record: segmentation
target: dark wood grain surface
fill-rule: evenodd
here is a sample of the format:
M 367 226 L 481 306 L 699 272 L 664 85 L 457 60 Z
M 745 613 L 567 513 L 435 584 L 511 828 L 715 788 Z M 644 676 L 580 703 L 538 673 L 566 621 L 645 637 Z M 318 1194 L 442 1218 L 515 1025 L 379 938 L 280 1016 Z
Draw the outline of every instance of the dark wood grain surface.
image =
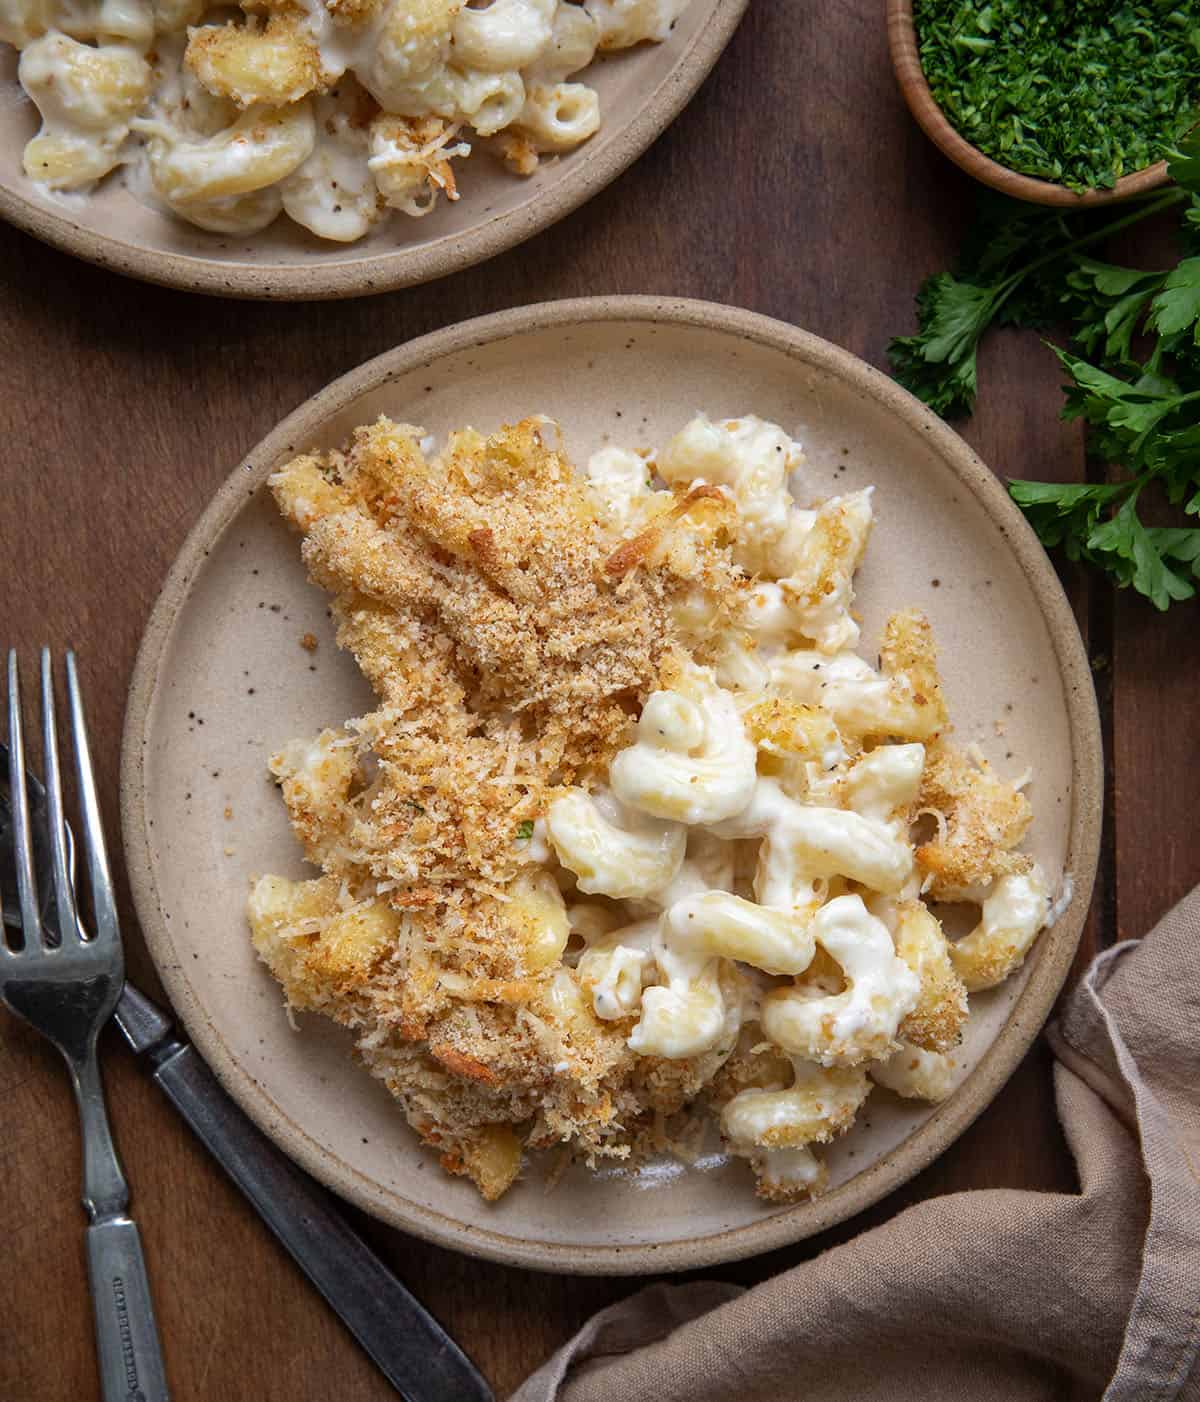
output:
M 532 301 L 606 292 L 673 293 L 738 304 L 799 324 L 882 366 L 888 336 L 909 327 L 918 279 L 951 259 L 973 192 L 913 125 L 897 94 L 887 59 L 882 7 L 874 0 L 829 4 L 758 0 L 700 95 L 644 158 L 585 208 L 512 253 L 445 281 L 392 295 L 342 304 L 268 305 L 222 302 L 141 286 L 83 265 L 0 227 L 0 439 L 3 443 L 0 602 L 4 644 L 72 643 L 81 648 L 111 834 L 118 834 L 116 773 L 123 704 L 138 640 L 163 575 L 189 527 L 231 466 L 284 414 L 333 377 L 398 342 L 465 317 Z M 178 1399 L 386 1399 L 389 1388 L 115 1039 L 107 1038 L 104 1068 L 149 1259 L 174 1397 Z M 1068 570 L 1064 577 L 1095 662 L 1106 729 L 1109 803 L 1101 875 L 1078 969 L 1097 946 L 1142 932 L 1200 877 L 1192 788 L 1200 763 L 1194 696 L 1200 649 L 1200 602 L 1160 617 L 1138 598 L 1119 598 Z M 4 1298 L 0 1399 L 77 1402 L 97 1394 L 82 1246 L 76 1113 L 55 1055 L 21 1024 L 0 1015 L 0 1284 Z M 503 1397 L 594 1310 L 636 1289 L 636 1280 L 554 1278 L 476 1263 L 361 1220 L 360 1226 L 478 1362 Z M 816 1241 L 714 1273 L 751 1284 L 929 1196 L 976 1187 L 1072 1188 L 1072 1165 L 1055 1119 L 1048 1054 L 1040 1043 L 978 1123 L 929 1170 L 867 1215 Z M 1076 480 L 1087 471 L 1080 431 L 1058 421 L 1056 369 L 1032 337 L 1010 336 L 988 344 L 979 412 L 965 434 L 997 472 Z M 150 992 L 159 989 L 125 899 L 129 969 Z

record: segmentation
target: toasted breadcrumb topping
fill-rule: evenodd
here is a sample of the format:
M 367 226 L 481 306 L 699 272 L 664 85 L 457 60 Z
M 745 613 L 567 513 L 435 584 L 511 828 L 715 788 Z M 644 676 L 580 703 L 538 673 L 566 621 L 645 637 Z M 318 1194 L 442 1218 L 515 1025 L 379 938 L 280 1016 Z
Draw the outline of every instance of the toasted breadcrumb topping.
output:
M 1005 875 L 1029 871 L 1032 863 L 1028 855 L 1013 850 L 1023 838 L 1033 817 L 1028 799 L 1010 783 L 995 774 L 982 756 L 973 756 L 941 740 L 928 746 L 919 801 L 922 809 L 939 820 L 939 836 L 917 848 L 916 861 L 929 877 L 931 894 L 938 899 L 954 900 Z
M 254 944 L 296 1010 L 318 1011 L 352 1029 L 358 1058 L 391 1092 L 447 1172 L 464 1175 L 491 1201 L 514 1183 L 527 1151 L 563 1146 L 563 1158 L 632 1160 L 662 1150 L 695 1157 L 705 1117 L 747 1092 L 788 1093 L 795 1101 L 790 1128 L 766 1127 L 748 1150 L 763 1198 L 783 1202 L 821 1190 L 827 1171 L 807 1150 L 846 1131 L 870 1086 L 864 1066 L 826 1069 L 828 1097 L 800 1083 L 801 1064 L 764 1040 L 757 1009 L 776 979 L 722 957 L 717 978 L 725 1008 L 741 1010 L 703 1054 L 675 1057 L 638 1054 L 628 1044 L 639 1014 L 598 1017 L 593 975 L 576 970 L 581 946 L 631 919 L 624 905 L 601 894 L 582 907 L 569 870 L 548 863 L 542 820 L 558 795 L 606 782 L 614 755 L 632 745 L 646 699 L 697 668 L 729 665 L 731 645 L 752 665 L 758 645 L 747 612 L 755 581 L 733 562 L 739 512 L 729 490 L 698 480 L 652 490 L 637 460 L 626 466 L 638 490 L 619 519 L 564 456 L 552 423 L 533 417 L 486 436 L 469 429 L 451 434 L 439 456 L 426 456 L 424 430 L 382 418 L 357 430 L 344 450 L 301 454 L 270 479 L 280 511 L 302 536 L 302 556 L 314 581 L 329 591 L 338 646 L 353 655 L 378 700 L 368 713 L 284 747 L 269 760 L 297 837 L 322 876 L 299 883 L 268 875 L 256 881 L 248 906 Z M 886 620 L 869 715 L 824 689 L 826 654 L 799 649 L 808 669 L 794 677 L 808 701 L 773 688 L 742 696 L 740 719 L 758 770 L 818 805 L 851 805 L 851 766 L 873 748 L 898 739 L 926 744 L 919 797 L 893 816 L 898 831 L 923 813 L 937 830 L 917 851 L 914 888 L 877 906 L 920 990 L 898 1030 L 904 1045 L 941 1056 L 959 1041 L 968 998 L 940 925 L 915 892 L 953 901 L 1031 864 L 1016 848 L 1030 821 L 1029 802 L 977 757 L 952 747 L 932 632 L 925 616 L 909 608 Z M 851 538 L 839 510 L 827 510 L 794 604 L 815 611 L 835 591 L 856 561 L 866 534 Z M 727 854 L 730 871 L 711 883 L 750 900 L 762 858 L 758 838 L 721 840 L 693 829 L 686 851 L 693 882 L 714 843 Z M 839 996 L 848 986 L 843 966 L 820 945 L 796 985 L 808 998 Z M 823 901 L 852 893 L 856 884 L 837 875 L 817 882 Z
M 379 767 L 369 785 L 359 767 L 345 774 L 355 856 L 378 879 L 405 882 L 408 899 L 436 902 L 447 888 L 495 889 L 511 881 L 530 857 L 513 840 L 518 825 L 544 811 L 551 792 L 562 785 L 594 783 L 629 737 L 631 724 L 676 644 L 668 604 L 682 582 L 666 553 L 615 574 L 608 567 L 618 545 L 602 527 L 585 485 L 561 452 L 544 441 L 545 425 L 531 419 L 486 438 L 470 430 L 454 434 L 441 457 L 429 463 L 418 445 L 423 431 L 381 420 L 356 432 L 350 451 L 298 458 L 272 480 L 281 511 L 305 534 L 303 556 L 314 578 L 333 594 L 338 645 L 352 652 L 383 705 L 351 727 L 353 751 L 373 754 Z
M 521 1159 L 509 1125 L 522 1123 L 530 1146 L 568 1139 L 588 1154 L 628 1155 L 632 1139 L 647 1134 L 647 1107 L 676 1112 L 705 1079 L 687 1063 L 663 1063 L 630 1085 L 629 1025 L 595 1019 L 571 969 L 534 967 L 513 884 L 533 863 L 526 831 L 563 785 L 593 786 L 625 743 L 645 699 L 680 662 L 671 601 L 686 588 L 707 593 L 710 613 L 729 612 L 746 582 L 732 566 L 716 525 L 690 527 L 686 551 L 673 547 L 672 525 L 727 504 L 680 499 L 628 549 L 601 521 L 588 488 L 556 444 L 554 426 L 532 418 L 487 437 L 470 430 L 452 434 L 442 455 L 427 460 L 420 445 L 424 430 L 383 419 L 357 430 L 347 450 L 299 456 L 270 482 L 281 512 L 303 535 L 302 555 L 314 580 L 330 591 L 338 645 L 352 653 L 380 700 L 376 711 L 280 751 L 270 762 L 307 858 L 325 869 L 304 922 L 272 910 L 256 924 L 256 942 L 297 1008 L 316 1008 L 359 1030 L 359 1055 L 404 1104 L 418 1133 L 444 1150 L 443 1166 L 470 1175 L 487 1197 L 505 1190 Z M 375 940 L 350 944 L 327 922 L 343 906 L 386 912 Z M 482 1155 L 478 1127 L 490 1126 Z

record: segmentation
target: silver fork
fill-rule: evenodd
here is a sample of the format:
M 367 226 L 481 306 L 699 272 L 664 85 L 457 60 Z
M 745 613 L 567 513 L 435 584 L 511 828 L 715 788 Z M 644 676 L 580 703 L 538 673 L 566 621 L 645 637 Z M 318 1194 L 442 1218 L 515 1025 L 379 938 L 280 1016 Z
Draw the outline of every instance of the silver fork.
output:
M 104 1402 L 165 1402 L 168 1394 L 139 1232 L 127 1212 L 129 1193 L 109 1126 L 96 1052 L 97 1035 L 116 1007 L 124 982 L 123 954 L 74 654 L 66 655 L 66 682 L 82 822 L 81 833 L 94 907 L 94 934 L 88 938 L 79 919 L 70 872 L 58 748 L 51 654 L 41 649 L 41 690 L 47 831 L 58 941 L 48 941 L 41 917 L 34 865 L 35 836 L 29 810 L 18 662 L 15 650 L 8 653 L 9 777 L 18 896 L 23 942 L 17 950 L 0 934 L 0 1000 L 53 1043 L 67 1062 L 81 1120 L 83 1153 L 83 1205 L 88 1216 L 87 1253 Z

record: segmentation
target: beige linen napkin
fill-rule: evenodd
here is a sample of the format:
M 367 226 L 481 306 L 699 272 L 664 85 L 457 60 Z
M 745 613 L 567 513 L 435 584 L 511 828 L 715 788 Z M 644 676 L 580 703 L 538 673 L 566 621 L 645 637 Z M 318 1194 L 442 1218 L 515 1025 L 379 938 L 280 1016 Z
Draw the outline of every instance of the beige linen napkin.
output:
M 1078 1169 L 1079 1193 L 1057 1194 L 1000 1189 L 962 1193 L 917 1204 L 885 1224 L 751 1290 L 718 1283 L 657 1284 L 600 1313 L 518 1390 L 511 1402 L 909 1402 L 1037 1402 L 1070 1398 L 1125 1402 L 1200 1398 L 1200 888 L 1167 915 L 1144 941 L 1120 944 L 1097 958 L 1051 1030 L 1059 1114 Z

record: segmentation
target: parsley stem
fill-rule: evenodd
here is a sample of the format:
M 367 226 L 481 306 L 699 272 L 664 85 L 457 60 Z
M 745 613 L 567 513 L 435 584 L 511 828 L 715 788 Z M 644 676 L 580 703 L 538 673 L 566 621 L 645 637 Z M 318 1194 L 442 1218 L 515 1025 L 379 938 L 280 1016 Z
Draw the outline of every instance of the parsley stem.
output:
M 1109 237 L 1138 222 L 1190 198 L 1188 192 L 1176 187 L 1105 226 L 1042 255 L 1006 278 L 997 286 L 992 305 L 993 314 L 1007 299 L 1015 289 L 1026 277 L 1061 258 Z

